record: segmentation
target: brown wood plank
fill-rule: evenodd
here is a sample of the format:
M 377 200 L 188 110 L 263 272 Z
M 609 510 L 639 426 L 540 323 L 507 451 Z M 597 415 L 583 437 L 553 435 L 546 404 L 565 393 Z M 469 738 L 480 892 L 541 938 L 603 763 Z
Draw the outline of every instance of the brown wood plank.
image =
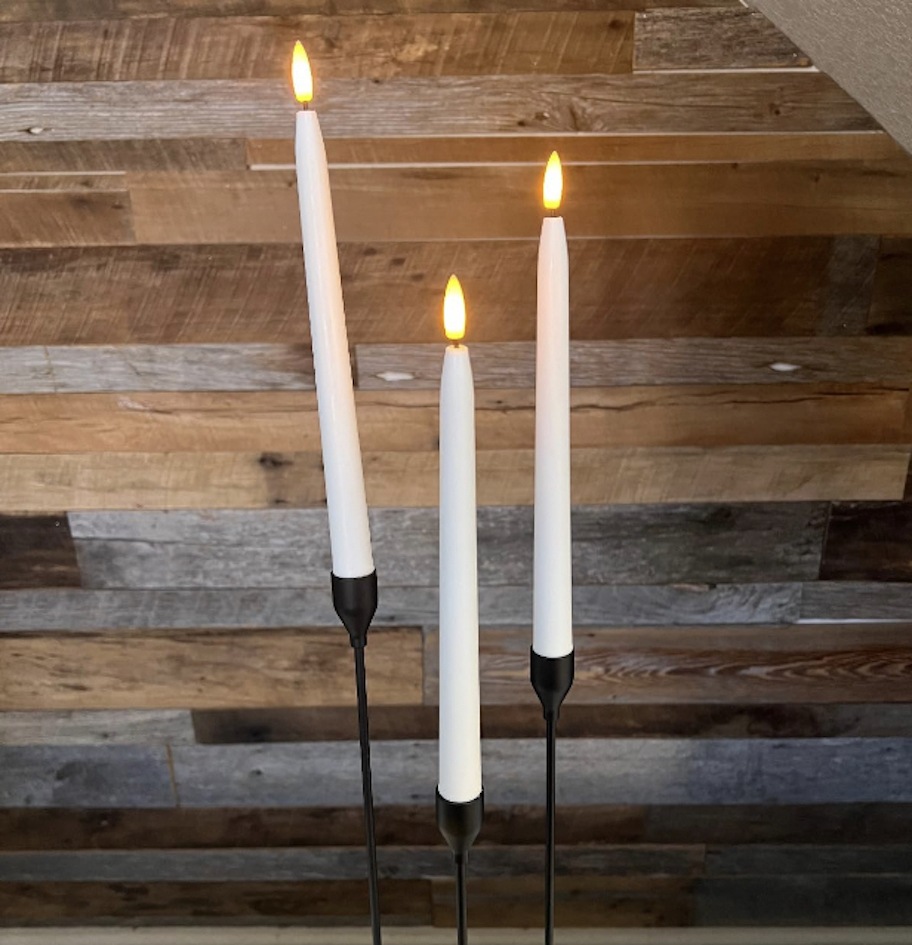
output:
M 809 703 L 912 702 L 912 649 L 907 626 L 861 626 L 739 629 L 587 630 L 575 633 L 576 671 L 572 699 L 578 703 L 679 703 L 683 702 L 771 704 L 804 701 Z M 482 700 L 488 704 L 520 702 L 528 692 L 528 630 L 484 633 L 481 644 Z M 437 634 L 429 633 L 425 640 L 425 701 L 433 703 L 437 698 Z
M 57 246 L 108 245 L 134 242 L 134 236 L 129 195 L 122 175 L 75 177 L 8 177 L 0 179 L 0 246 Z
M 80 587 L 80 571 L 67 518 L 64 513 L 37 516 L 17 515 L 0 515 L 0 588 L 5 589 L 48 587 Z
M 837 504 L 831 511 L 820 575 L 822 580 L 859 581 L 912 581 L 912 556 L 909 551 L 912 540 L 912 505 L 905 503 L 877 503 Z
M 175 17 L 8 24 L 0 26 L 0 83 L 220 79 L 288 79 L 291 53 L 295 41 L 303 38 L 318 81 L 339 77 L 384 80 L 397 77 L 551 74 L 627 73 L 632 69 L 634 16 L 632 12 L 431 13 L 418 16 L 355 15 L 330 19 L 312 16 L 254 17 Z
M 810 162 L 745 164 L 579 165 L 565 171 L 566 199 L 562 209 L 569 233 L 576 237 L 685 237 L 823 235 L 889 232 L 908 235 L 912 216 L 912 158 L 893 162 Z M 527 239 L 535 237 L 541 226 L 540 167 L 520 165 L 426 167 L 336 167 L 330 170 L 338 239 L 351 242 L 474 239 Z M 300 224 L 292 170 L 181 175 L 154 173 L 128 175 L 137 242 L 145 244 L 296 242 Z
M 565 135 L 493 135 L 481 137 L 330 138 L 325 144 L 330 164 L 383 164 L 530 163 L 540 167 L 553 150 L 558 150 L 565 168 L 577 163 L 685 163 L 859 160 L 901 160 L 906 152 L 882 131 L 799 134 L 721 134 L 613 135 L 609 134 Z M 247 141 L 247 165 L 259 167 L 294 166 L 294 143 L 289 138 Z M 12 148 L 27 149 L 27 145 L 0 144 L 0 160 L 6 153 L 19 154 Z M 94 143 L 70 143 L 77 155 Z M 114 148 L 119 142 L 111 142 L 104 145 Z M 21 169 L 15 163 L 9 170 Z M 138 169 L 173 169 L 167 167 Z
M 0 173 L 58 172 L 62 173 L 81 172 L 98 173 L 124 171 L 178 171 L 191 172 L 239 170 L 246 166 L 245 142 L 240 139 L 213 139 L 199 138 L 104 141 L 44 141 L 36 134 L 31 141 L 0 141 Z M 875 153 L 883 150 L 866 137 L 859 145 L 873 146 Z
M 415 0 L 346 0 L 343 4 L 329 0 L 91 0 L 74 7 L 69 0 L 7 0 L 0 12 L 0 22 L 99 19 L 114 17 L 157 16 L 298 16 L 303 14 L 337 16 L 379 14 L 511 12 L 516 11 L 551 11 L 554 0 Z M 738 0 L 564 0 L 560 8 L 569 11 L 601 10 L 605 9 L 636 10 L 654 7 L 738 7 Z
M 812 737 L 904 737 L 912 734 L 912 707 L 905 704 L 743 704 L 667 704 L 605 703 L 593 705 L 569 701 L 561 711 L 561 738 L 674 737 L 723 738 Z M 232 744 L 356 739 L 358 734 L 356 711 L 343 707 L 322 707 L 307 709 L 196 710 L 192 713 L 196 742 L 203 744 Z M 435 705 L 398 707 L 378 707 L 371 712 L 371 736 L 378 740 L 435 739 L 438 731 L 438 710 Z M 484 738 L 533 738 L 542 734 L 541 712 L 532 704 L 482 706 L 482 734 Z
M 301 343 L 308 339 L 306 298 L 299 245 L 291 243 L 0 250 L 0 345 L 251 343 Z M 813 336 L 826 311 L 857 291 L 836 276 L 831 263 L 839 244 L 826 237 L 739 239 L 571 240 L 572 333 L 575 340 L 615 339 Z M 517 312 L 534 312 L 536 241 L 343 244 L 340 251 L 350 343 L 434 343 L 433 386 L 439 385 L 441 292 L 451 271 L 463 274 L 470 307 L 469 342 L 534 341 L 534 317 L 518 317 Z M 856 366 L 870 364 L 866 379 L 876 384 L 906 342 L 897 340 L 894 348 L 885 341 L 868 357 L 859 348 L 824 381 L 857 381 Z M 822 358 L 821 352 L 772 350 L 762 366 L 779 361 L 814 367 Z M 738 348 L 725 362 L 738 367 L 738 383 L 753 359 Z M 699 362 L 700 347 L 681 356 L 691 378 Z M 641 379 L 622 383 L 652 384 L 654 354 Z M 725 365 L 716 362 L 702 383 L 713 383 Z M 908 359 L 903 360 L 902 381 L 908 383 Z M 625 351 L 620 364 L 632 361 Z
M 295 882 L 123 883 L 78 882 L 56 883 L 0 883 L 0 912 L 6 922 L 25 923 L 67 922 L 74 919 L 140 922 L 173 919 L 199 921 L 209 919 L 255 920 L 259 918 L 288 918 L 316 925 L 337 924 L 341 918 L 366 920 L 369 913 L 367 885 L 361 880 Z M 395 924 L 429 924 L 431 912 L 430 883 L 424 880 L 395 880 L 381 880 L 381 907 L 386 920 Z
M 742 72 L 568 76 L 446 76 L 438 78 L 399 78 L 378 83 L 367 79 L 328 79 L 319 85 L 318 107 L 326 137 L 357 138 L 374 136 L 380 128 L 384 136 L 445 136 L 584 132 L 618 134 L 761 132 L 794 133 L 879 130 L 877 123 L 825 75 L 814 72 Z M 0 139 L 31 141 L 40 127 L 42 140 L 112 140 L 151 137 L 280 138 L 293 136 L 294 101 L 286 79 L 150 81 L 146 82 L 27 83 L 0 85 Z
M 251 631 L 76 634 L 69 635 L 33 634 L 4 638 L 4 685 L 0 698 L 0 710 L 71 709 L 133 709 L 254 706 L 292 704 L 354 704 L 355 697 L 348 638 L 337 631 Z M 382 630 L 374 634 L 367 658 L 371 681 L 371 700 L 377 704 L 406 704 L 420 701 L 422 672 L 420 631 Z
M 571 457 L 575 505 L 707 502 L 828 501 L 871 501 L 901 499 L 911 455 L 909 446 L 874 445 L 870 446 L 802 446 L 701 448 L 697 447 L 634 447 L 574 449 Z M 0 511 L 48 512 L 62 507 L 72 510 L 319 508 L 324 504 L 325 494 L 320 452 L 264 452 L 23 454 L 0 454 Z M 368 501 L 373 507 L 434 507 L 438 505 L 438 454 L 434 452 L 364 452 L 363 457 Z M 487 450 L 478 454 L 479 506 L 524 506 L 533 503 L 533 450 Z M 42 489 L 37 493 L 33 485 L 40 477 Z
M 571 394 L 571 434 L 574 448 L 633 446 L 703 446 L 895 443 L 911 441 L 902 424 L 908 395 L 905 389 L 794 385 L 720 387 L 576 388 Z M 0 453 L 142 452 L 317 451 L 320 446 L 315 394 L 302 391 L 246 392 L 184 392 L 168 393 L 73 394 L 0 397 Z M 438 394 L 433 390 L 392 390 L 388 392 L 359 391 L 356 400 L 363 451 L 434 451 L 439 437 Z M 534 438 L 534 390 L 477 391 L 476 400 L 476 443 L 479 450 L 532 449 Z
M 912 333 L 912 314 L 908 301 L 912 294 L 912 274 L 909 269 L 912 264 L 912 239 L 883 238 L 876 273 L 872 303 L 867 328 L 871 334 L 884 334 L 907 335 Z
M 287 848 L 320 846 L 361 847 L 364 839 L 361 807 L 273 808 L 124 809 L 0 808 L 0 851 Z M 561 846 L 642 843 L 701 844 L 808 843 L 853 845 L 906 843 L 912 826 L 912 804 L 865 804 L 755 805 L 559 806 L 556 815 Z M 430 802 L 411 806 L 377 806 L 377 841 L 384 845 L 443 845 Z M 544 826 L 544 808 L 488 805 L 479 845 L 540 845 Z
M 635 69 L 645 71 L 719 69 L 746 69 L 797 68 L 811 65 L 810 60 L 777 28 L 762 14 L 747 10 L 712 10 L 664 9 L 640 13 L 636 18 Z

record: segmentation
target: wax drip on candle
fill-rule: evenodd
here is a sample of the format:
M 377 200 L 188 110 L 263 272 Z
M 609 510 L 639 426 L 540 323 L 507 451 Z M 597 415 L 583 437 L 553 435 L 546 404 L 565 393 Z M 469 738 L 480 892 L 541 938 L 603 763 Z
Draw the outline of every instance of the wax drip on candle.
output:
M 307 54 L 302 43 L 297 41 L 294 47 L 292 61 L 292 80 L 295 96 L 303 109 L 307 109 L 313 98 L 314 89 L 312 72 Z

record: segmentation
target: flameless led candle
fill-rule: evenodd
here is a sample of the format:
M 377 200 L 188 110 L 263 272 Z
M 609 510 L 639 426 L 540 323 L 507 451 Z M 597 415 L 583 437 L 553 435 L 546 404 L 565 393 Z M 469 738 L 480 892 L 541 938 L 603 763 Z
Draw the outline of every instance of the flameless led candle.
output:
M 304 48 L 299 41 L 294 48 L 292 71 L 296 99 L 304 106 L 297 114 L 295 142 L 297 182 L 304 256 L 332 558 L 332 571 L 338 578 L 366 577 L 374 571 L 343 301 L 326 154 L 317 114 L 306 107 L 313 97 L 312 74 Z
M 567 240 L 563 218 L 557 214 L 562 195 L 562 172 L 558 154 L 553 152 L 548 162 L 544 179 L 544 207 L 553 212 L 543 220 L 538 259 L 535 422 L 533 624 L 533 650 L 540 656 L 555 659 L 573 652 L 571 538 L 569 363 L 569 268 Z
M 473 378 L 468 348 L 459 343 L 465 332 L 465 303 L 459 280 L 451 275 L 444 300 L 444 324 L 446 336 L 454 342 L 446 348 L 440 387 L 440 495 L 439 504 L 440 526 L 439 711 L 439 795 L 449 802 L 464 803 L 477 799 L 482 791 L 481 771 L 476 498 L 476 470 Z

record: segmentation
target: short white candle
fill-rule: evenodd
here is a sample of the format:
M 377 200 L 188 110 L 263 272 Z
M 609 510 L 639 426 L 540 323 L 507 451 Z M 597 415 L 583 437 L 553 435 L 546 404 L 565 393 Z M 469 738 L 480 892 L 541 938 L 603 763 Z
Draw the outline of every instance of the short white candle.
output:
M 479 661 L 474 386 L 468 347 L 458 343 L 464 333 L 465 313 L 463 294 L 455 275 L 448 282 L 444 306 L 446 336 L 456 342 L 446 348 L 440 387 L 440 487 L 439 510 L 440 519 L 439 718 L 439 793 L 445 800 L 463 804 L 478 797 L 482 791 L 481 770 Z
M 543 220 L 538 259 L 535 426 L 533 616 L 533 649 L 538 655 L 549 658 L 564 657 L 573 651 L 570 462 L 569 350 L 569 266 L 567 241 L 563 218 L 554 214 Z M 545 175 L 544 202 L 546 209 L 556 211 L 561 201 L 562 177 L 559 159 L 555 151 L 549 160 Z
M 366 576 L 374 570 L 347 335 L 326 154 L 317 113 L 305 108 L 297 114 L 295 144 L 297 181 L 308 300 L 330 536 L 333 574 L 345 578 Z M 295 47 L 293 69 L 296 97 L 304 104 L 312 98 L 312 78 L 304 49 L 299 42 Z

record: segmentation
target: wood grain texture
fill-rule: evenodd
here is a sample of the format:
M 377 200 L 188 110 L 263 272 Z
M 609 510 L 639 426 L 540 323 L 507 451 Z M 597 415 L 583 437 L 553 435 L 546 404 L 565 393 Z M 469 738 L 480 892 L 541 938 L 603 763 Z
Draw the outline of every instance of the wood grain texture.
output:
M 802 587 L 800 608 L 801 620 L 810 622 L 863 621 L 904 622 L 912 611 L 912 587 L 907 583 L 889 583 L 878 580 L 869 582 L 837 581 L 810 582 Z
M 70 711 L 32 711 L 18 712 L 4 711 L 0 717 L 0 745 L 85 745 L 108 744 L 190 744 L 194 742 L 194 732 L 189 711 L 178 710 Z
M 572 697 L 576 703 L 753 703 L 767 706 L 804 700 L 809 703 L 895 702 L 903 704 L 912 700 L 912 649 L 907 626 L 883 628 L 862 625 L 850 627 L 716 628 L 706 629 L 582 631 L 575 634 L 576 671 Z M 481 634 L 481 675 L 483 703 L 520 703 L 527 691 L 529 631 L 525 629 L 512 632 L 501 630 Z M 438 634 L 430 632 L 425 639 L 425 702 L 436 703 L 438 696 Z
M 558 744 L 558 761 L 562 774 L 557 789 L 560 804 L 812 803 L 907 802 L 912 798 L 909 778 L 912 756 L 908 739 L 706 740 L 572 739 Z M 360 803 L 357 744 L 349 742 L 292 745 L 175 747 L 173 753 L 175 776 L 182 804 L 188 807 L 226 806 L 353 805 Z M 380 804 L 405 804 L 430 795 L 418 785 L 434 785 L 437 765 L 436 742 L 376 742 L 373 749 L 375 797 Z M 542 740 L 487 741 L 483 746 L 486 792 L 504 804 L 539 804 L 540 784 L 527 778 L 528 765 L 539 764 L 543 751 Z
M 55 515 L 28 516 L 0 515 L 0 589 L 53 587 L 80 587 L 80 572 L 66 514 L 59 513 Z
M 0 591 L 0 632 L 27 632 L 49 630 L 68 632 L 131 629 L 224 629 L 249 627 L 280 628 L 301 624 L 309 626 L 334 626 L 338 619 L 323 585 L 314 580 L 314 587 L 189 589 Z M 688 624 L 777 624 L 797 622 L 802 585 L 778 583 L 748 584 L 713 584 L 687 583 L 670 585 L 578 586 L 573 591 L 574 619 L 577 626 L 646 626 Z M 438 591 L 431 585 L 406 587 L 384 584 L 373 626 L 432 625 L 439 619 Z M 513 626 L 531 621 L 531 596 L 527 585 L 482 586 L 479 593 L 480 614 L 485 624 Z
M 639 704 L 607 702 L 595 705 L 568 703 L 561 711 L 561 737 L 623 737 L 776 738 L 909 736 L 912 732 L 912 709 L 906 704 L 744 704 Z M 356 739 L 358 733 L 356 712 L 351 708 L 322 707 L 311 709 L 196 710 L 192 714 L 196 741 L 201 744 L 230 744 Z M 379 740 L 434 739 L 438 728 L 438 708 L 433 706 L 379 707 L 371 712 L 371 736 Z M 532 738 L 541 734 L 541 712 L 526 703 L 510 705 L 498 704 L 482 706 L 482 738 Z M 777 636 L 788 632 L 781 628 L 772 632 Z M 489 680 L 499 669 L 489 670 Z
M 912 288 L 912 280 L 906 267 L 912 259 L 912 241 L 906 239 L 884 238 L 878 263 L 868 324 L 869 331 L 874 334 L 890 334 L 907 335 L 910 331 L 909 306 L 902 300 L 907 299 Z
M 831 510 L 820 574 L 821 580 L 868 581 L 912 581 L 912 561 L 909 554 L 910 528 L 912 524 L 912 506 L 902 503 L 862 504 L 837 504 Z
M 300 343 L 308 341 L 305 285 L 301 275 L 300 243 L 0 250 L 0 341 L 4 345 L 130 345 L 258 343 Z M 737 366 L 737 382 L 743 382 L 746 358 L 760 349 L 739 349 L 740 339 L 814 335 L 828 310 L 841 310 L 864 289 L 870 275 L 854 269 L 855 286 L 833 266 L 841 244 L 825 237 L 739 239 L 571 240 L 572 336 L 576 340 L 635 339 L 652 351 L 647 340 L 718 337 L 735 346 L 702 371 L 692 349 L 677 357 L 673 346 L 668 356 L 691 383 L 695 374 L 705 383 L 724 383 Z M 432 343 L 434 384 L 438 384 L 441 336 L 438 312 L 443 287 L 452 270 L 465 274 L 467 296 L 485 303 L 472 309 L 471 339 L 475 356 L 480 342 L 534 341 L 534 318 L 517 315 L 535 311 L 534 273 L 537 241 L 500 241 L 344 244 L 339 249 L 351 343 Z M 864 365 L 870 383 L 885 381 L 864 355 L 864 343 L 874 347 L 880 371 L 903 370 L 902 381 L 908 383 L 910 359 L 905 340 L 867 339 L 824 380 L 855 384 Z M 766 368 L 775 361 L 803 364 L 798 353 L 818 364 L 833 357 L 824 341 L 813 341 L 811 349 L 782 350 L 773 342 Z M 626 384 L 651 384 L 648 369 L 661 370 L 666 359 L 653 352 L 649 365 Z M 639 366 L 645 353 L 627 350 L 613 369 L 619 372 L 625 359 Z M 243 226 L 233 211 L 226 226 Z
M 349 640 L 335 629 L 326 632 L 305 630 L 142 633 L 123 633 L 7 636 L 4 641 L 4 686 L 0 698 L 0 710 L 129 709 L 158 709 L 316 704 L 355 704 Z M 368 658 L 373 703 L 410 704 L 421 700 L 422 668 L 420 631 L 383 630 L 374 634 Z
M 148 746 L 5 746 L 0 749 L 0 807 L 117 807 L 121 806 L 172 807 L 176 799 L 165 748 Z
M 765 505 L 750 504 L 597 508 L 575 509 L 573 516 L 574 581 L 579 585 L 667 584 L 745 581 L 760 582 L 815 580 L 818 572 L 827 507 L 814 503 Z M 325 512 L 312 509 L 262 512 L 236 511 L 71 514 L 70 520 L 86 588 L 270 588 L 311 587 L 324 590 L 330 563 Z M 370 514 L 375 561 L 386 585 L 436 586 L 438 576 L 437 513 L 433 510 L 374 510 Z M 527 587 L 531 578 L 531 508 L 486 508 L 479 511 L 479 585 Z
M 364 843 L 360 805 L 352 807 L 274 808 L 67 809 L 63 808 L 0 808 L 0 848 L 5 852 L 79 850 L 264 849 L 308 848 L 316 846 L 359 847 Z M 727 805 L 724 810 L 712 805 L 561 805 L 556 813 L 560 843 L 565 846 L 601 844 L 715 844 L 720 845 L 783 844 L 882 845 L 883 849 L 906 842 L 912 817 L 911 804 Z M 377 834 L 380 845 L 443 845 L 429 799 L 419 804 L 377 807 Z M 488 805 L 478 847 L 506 844 L 540 847 L 545 811 L 541 806 L 515 807 Z
M 877 233 L 909 234 L 908 216 L 912 205 L 912 159 L 882 162 L 790 162 L 748 164 L 580 165 L 566 170 L 567 190 L 561 210 L 568 232 L 579 238 L 634 237 L 761 237 Z M 539 165 L 378 166 L 336 166 L 330 170 L 338 239 L 344 242 L 426 240 L 531 239 L 540 230 L 542 210 L 531 197 L 541 188 Z M 279 169 L 248 172 L 215 172 L 196 174 L 139 173 L 127 175 L 136 242 L 143 244 L 248 243 L 291 243 L 299 238 L 300 219 L 292 171 Z
M 904 389 L 782 385 L 732 387 L 665 387 L 576 389 L 571 394 L 571 440 L 575 448 L 634 446 L 699 446 L 896 443 L 906 440 L 903 427 L 908 391 Z M 202 392 L 194 390 L 176 393 L 146 392 L 20 396 L 0 396 L 0 453 L 227 451 L 309 451 L 321 449 L 315 394 L 300 392 Z M 361 447 L 367 451 L 434 451 L 439 437 L 438 393 L 431 390 L 360 391 L 356 397 Z M 533 390 L 478 391 L 476 397 L 476 443 L 478 450 L 531 449 L 534 443 L 534 394 Z
M 405 137 L 391 138 L 333 138 L 325 143 L 329 164 L 392 164 L 530 163 L 540 167 L 552 150 L 559 150 L 564 167 L 579 163 L 686 163 L 794 161 L 867 160 L 903 159 L 905 152 L 882 131 L 865 132 L 677 134 L 652 135 L 572 134 L 508 134 L 466 138 Z M 291 139 L 252 139 L 247 142 L 247 165 L 259 168 L 294 165 L 294 148 Z M 0 156 L 10 162 L 9 171 L 33 168 L 15 163 L 29 157 L 24 145 L 0 143 Z M 66 144 L 73 163 L 89 162 L 93 142 Z M 180 170 L 179 165 L 137 169 Z M 120 142 L 108 142 L 104 147 L 117 148 Z
M 408 76 L 623 73 L 632 71 L 634 14 L 627 12 L 540 12 L 357 16 L 331 18 L 310 16 L 256 17 L 170 17 L 5 24 L 0 29 L 0 83 L 217 79 L 287 79 L 292 49 L 299 37 L 305 37 L 308 55 L 320 80 L 339 78 L 389 79 Z
M 375 83 L 368 79 L 330 79 L 320 85 L 320 118 L 327 137 L 368 137 L 382 130 L 384 136 L 568 133 L 821 132 L 878 130 L 878 125 L 825 75 L 746 73 L 682 75 L 644 74 L 613 76 L 506 76 L 403 78 Z M 27 129 L 41 121 L 44 141 L 201 137 L 232 138 L 292 137 L 293 99 L 284 80 L 196 80 L 156 82 L 29 83 L 0 86 L 0 140 L 23 141 L 32 137 Z
M 783 33 L 761 14 L 747 10 L 709 10 L 666 9 L 645 12 L 638 14 L 636 24 L 635 68 L 640 71 L 727 69 L 746 69 L 797 68 L 811 65 L 810 61 Z
M 583 387 L 709 384 L 804 384 L 825 382 L 905 386 L 912 371 L 912 341 L 902 338 L 819 339 L 815 338 L 764 339 L 758 338 L 681 338 L 570 342 L 571 386 Z M 354 347 L 358 388 L 377 390 L 439 388 L 440 350 L 436 344 L 359 344 Z M 535 346 L 531 342 L 472 343 L 471 354 L 476 388 L 522 388 L 534 386 Z
M 795 446 L 718 448 L 678 447 L 584 448 L 572 450 L 572 501 L 578 505 L 666 503 L 887 500 L 902 499 L 910 457 L 909 446 Z M 258 452 L 147 453 L 109 452 L 71 454 L 0 454 L 0 509 L 45 512 L 62 507 L 77 511 L 116 509 L 133 510 L 320 508 L 326 503 L 320 452 Z M 369 505 L 378 508 L 436 507 L 438 500 L 438 456 L 437 452 L 364 452 L 365 483 Z M 479 506 L 532 505 L 534 451 L 505 449 L 478 453 Z M 43 482 L 40 495 L 32 488 L 35 481 Z

